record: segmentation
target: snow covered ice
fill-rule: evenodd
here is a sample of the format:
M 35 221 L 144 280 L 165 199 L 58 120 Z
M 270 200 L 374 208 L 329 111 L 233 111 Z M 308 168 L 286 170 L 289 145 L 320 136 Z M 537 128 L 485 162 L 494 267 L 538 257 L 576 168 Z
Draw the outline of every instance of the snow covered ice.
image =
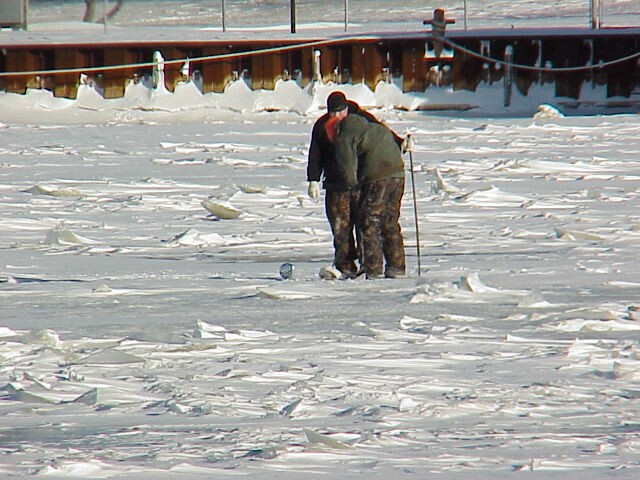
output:
M 6 474 L 99 478 L 144 478 L 151 472 L 164 478 L 290 478 L 329 474 L 338 478 L 400 475 L 419 478 L 436 471 L 448 478 L 506 477 L 526 469 L 540 472 L 539 478 L 634 478 L 638 473 L 638 321 L 629 314 L 639 302 L 638 260 L 640 172 L 637 116 L 460 120 L 379 109 L 375 112 L 399 132 L 413 126 L 424 273 L 417 277 L 412 203 L 405 198 L 402 218 L 411 279 L 323 281 L 317 273 L 332 260 L 332 245 L 322 203 L 306 198 L 306 147 L 313 115 L 257 114 L 208 123 L 172 122 L 130 119 L 106 124 L 2 125 L 0 250 L 2 467 Z M 236 218 L 220 219 L 204 206 L 215 202 L 239 212 Z M 281 280 L 277 270 L 284 261 L 296 264 L 295 280 Z
M 89 109 L 36 90 L 21 98 L 0 94 L 0 432 L 0 475 L 57 478 L 269 478 L 438 478 L 635 479 L 640 475 L 640 314 L 640 156 L 639 115 L 575 117 L 469 118 L 439 117 L 381 107 L 372 111 L 399 133 L 412 129 L 423 271 L 418 277 L 411 191 L 408 183 L 401 217 L 410 277 L 392 280 L 322 280 L 317 273 L 332 262 L 332 243 L 322 201 L 307 198 L 305 174 L 309 135 L 323 91 L 302 111 L 269 112 L 231 107 L 246 100 L 244 86 L 238 83 L 224 99 L 192 97 L 188 87 L 156 101 L 172 108 L 138 108 L 130 99 L 107 101 L 95 96 Z M 296 266 L 293 279 L 281 279 L 278 268 L 288 261 Z M 370 94 L 355 85 L 346 93 L 359 100 Z M 272 93 L 256 92 L 250 102 L 273 101 Z

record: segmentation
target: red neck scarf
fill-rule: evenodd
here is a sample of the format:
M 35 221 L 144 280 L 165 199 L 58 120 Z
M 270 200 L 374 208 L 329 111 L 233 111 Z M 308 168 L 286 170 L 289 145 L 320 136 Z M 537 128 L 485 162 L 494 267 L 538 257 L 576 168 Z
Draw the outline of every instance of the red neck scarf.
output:
M 328 138 L 332 143 L 335 143 L 337 134 L 337 129 L 340 119 L 339 117 L 335 116 L 331 116 L 325 123 L 324 128 Z

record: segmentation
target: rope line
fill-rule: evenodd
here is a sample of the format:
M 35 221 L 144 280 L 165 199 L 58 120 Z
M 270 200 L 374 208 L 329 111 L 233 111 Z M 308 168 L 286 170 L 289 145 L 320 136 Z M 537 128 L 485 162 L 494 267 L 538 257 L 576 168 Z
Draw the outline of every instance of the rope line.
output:
M 539 67 L 514 63 L 503 60 L 496 59 L 471 50 L 434 33 L 434 37 L 442 41 L 455 49 L 480 59 L 500 64 L 516 69 L 543 72 L 570 72 L 585 71 L 599 69 L 634 59 L 640 57 L 640 51 L 630 55 L 606 62 L 600 63 L 596 65 L 592 65 L 569 67 Z
M 163 65 L 182 64 L 188 61 L 193 63 L 224 60 L 264 54 L 297 50 L 305 48 L 323 46 L 341 43 L 347 40 L 365 41 L 370 40 L 377 40 L 381 38 L 374 36 L 350 36 L 324 40 L 261 49 L 191 58 L 187 58 L 163 61 Z M 640 52 L 613 60 L 593 65 L 569 67 L 540 67 L 514 63 L 490 57 L 469 49 L 444 37 L 434 33 L 434 38 L 442 41 L 454 49 L 482 60 L 500 64 L 517 69 L 541 72 L 570 72 L 594 70 L 603 68 L 640 57 Z M 0 72 L 0 77 L 15 76 L 27 76 L 56 75 L 76 73 L 100 72 L 152 67 L 157 66 L 154 61 L 147 62 L 96 67 L 84 67 L 61 69 L 38 70 L 14 72 Z
M 329 45 L 342 42 L 346 40 L 354 40 L 361 41 L 378 39 L 378 37 L 370 36 L 355 36 L 353 37 L 343 37 L 332 39 L 301 43 L 284 46 L 230 53 L 191 58 L 187 58 L 163 61 L 164 65 L 182 64 L 188 61 L 192 63 L 199 62 L 203 62 L 245 57 L 270 53 L 281 52 L 319 46 Z M 7 76 L 50 75 L 76 73 L 98 72 L 129 69 L 133 68 L 154 67 L 156 62 L 148 62 L 105 66 L 62 69 L 40 70 L 13 72 L 0 72 L 0 77 Z

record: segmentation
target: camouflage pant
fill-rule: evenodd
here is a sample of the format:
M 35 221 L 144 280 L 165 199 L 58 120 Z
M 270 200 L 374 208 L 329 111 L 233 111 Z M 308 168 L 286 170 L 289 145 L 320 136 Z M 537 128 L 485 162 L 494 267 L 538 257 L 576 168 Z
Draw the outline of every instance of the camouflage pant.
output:
M 364 185 L 361 190 L 359 223 L 362 240 L 363 267 L 368 278 L 383 275 L 383 259 L 385 264 L 384 276 L 392 277 L 405 274 L 406 268 L 403 239 L 399 220 L 401 203 L 404 191 L 404 178 L 388 178 L 369 184 Z
M 339 191 L 326 190 L 325 205 L 327 217 L 329 221 L 333 235 L 334 253 L 334 266 L 343 273 L 347 275 L 355 273 L 357 269 L 355 262 L 359 257 L 354 234 L 354 229 L 356 225 L 359 200 L 359 190 Z

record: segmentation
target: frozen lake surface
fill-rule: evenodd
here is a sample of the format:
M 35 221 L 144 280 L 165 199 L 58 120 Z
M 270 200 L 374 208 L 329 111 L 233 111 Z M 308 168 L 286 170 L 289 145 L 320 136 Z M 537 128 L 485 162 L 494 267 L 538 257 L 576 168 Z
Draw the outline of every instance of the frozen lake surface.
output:
M 0 475 L 57 478 L 187 479 L 412 478 L 475 479 L 637 479 L 640 474 L 640 277 L 640 117 L 636 115 L 573 117 L 554 115 L 516 118 L 432 116 L 385 107 L 385 94 L 348 85 L 345 90 L 400 134 L 412 131 L 417 145 L 413 155 L 422 268 L 418 273 L 410 169 L 401 217 L 410 276 L 402 280 L 320 280 L 317 272 L 332 261 L 331 237 L 322 203 L 306 197 L 306 160 L 310 129 L 331 86 L 322 87 L 312 99 L 286 84 L 277 93 L 249 92 L 240 80 L 223 95 L 203 98 L 189 83 L 172 95 L 133 84 L 124 99 L 106 101 L 85 85 L 77 101 L 53 98 L 47 91 L 31 91 L 26 95 L 0 94 L 0 393 Z M 296 264 L 294 279 L 280 280 L 277 270 L 284 261 Z M 551 2 L 567 16 L 583 2 Z M 539 2 L 519 2 L 512 16 L 535 10 Z M 606 2 L 607 8 L 631 11 L 637 2 Z M 34 16 L 46 3 L 69 9 L 72 2 L 34 2 Z M 275 104 L 288 106 L 280 112 L 265 112 Z M 196 8 L 194 2 L 183 4 L 184 13 Z M 126 2 L 139 8 L 151 2 Z
M 322 205 L 306 198 L 306 146 L 313 116 L 264 114 L 207 123 L 157 122 L 130 118 L 109 124 L 64 125 L 6 124 L 0 130 L 0 203 L 1 393 L 2 473 L 94 478 L 148 478 L 149 471 L 164 478 L 298 478 L 302 476 L 423 478 L 433 472 L 448 478 L 514 477 L 529 469 L 539 478 L 637 478 L 639 449 L 638 292 L 640 163 L 637 116 L 530 119 L 453 119 L 379 109 L 376 113 L 399 132 L 413 127 L 418 147 L 414 153 L 423 271 L 418 278 L 412 204 L 408 182 L 402 217 L 411 278 L 395 280 L 330 282 L 318 279 L 318 270 L 331 262 L 331 239 Z M 279 280 L 277 267 L 287 260 L 297 265 L 294 280 Z M 213 208 L 235 209 L 236 219 L 215 219 L 201 202 Z

